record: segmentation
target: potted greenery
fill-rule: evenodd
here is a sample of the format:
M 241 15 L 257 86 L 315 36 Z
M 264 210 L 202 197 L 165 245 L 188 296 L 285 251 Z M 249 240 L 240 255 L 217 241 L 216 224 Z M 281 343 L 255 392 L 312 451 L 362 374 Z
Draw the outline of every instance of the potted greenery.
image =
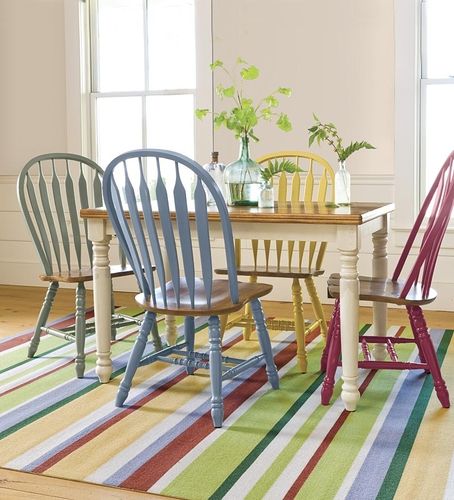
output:
M 335 203 L 339 205 L 350 205 L 350 174 L 346 169 L 345 162 L 348 157 L 355 152 L 364 149 L 375 149 L 375 147 L 365 141 L 359 141 L 352 142 L 346 147 L 343 146 L 342 140 L 338 133 L 336 126 L 332 123 L 321 123 L 317 116 L 313 114 L 315 124 L 308 129 L 310 133 L 309 142 L 309 148 L 316 139 L 318 145 L 322 142 L 327 142 L 334 150 L 337 156 L 339 168 L 335 175 Z
M 274 200 L 273 177 L 283 172 L 292 174 L 293 173 L 303 171 L 295 163 L 287 159 L 277 160 L 269 161 L 267 166 L 261 169 L 260 175 L 262 182 L 261 188 L 259 193 L 258 206 L 262 208 L 270 208 L 274 207 Z
M 219 83 L 216 87 L 216 93 L 223 100 L 233 100 L 233 105 L 231 109 L 213 113 L 215 127 L 224 126 L 235 134 L 236 138 L 240 139 L 240 151 L 239 158 L 234 162 L 227 165 L 224 174 L 224 180 L 227 186 L 227 202 L 231 205 L 257 205 L 260 186 L 260 166 L 250 158 L 249 140 L 258 141 L 254 129 L 260 120 L 270 121 L 274 119 L 278 128 L 284 131 L 289 131 L 293 128 L 287 114 L 276 112 L 279 105 L 278 95 L 291 96 L 291 89 L 284 87 L 280 87 L 270 94 L 256 103 L 252 99 L 245 96 L 243 92 L 243 85 L 244 81 L 256 80 L 260 74 L 259 69 L 255 66 L 248 63 L 241 58 L 237 58 L 235 69 L 239 72 L 240 82 L 238 86 L 232 73 L 225 68 L 223 61 L 217 60 L 210 65 L 212 71 L 221 70 L 225 72 L 229 79 L 231 85 L 225 86 Z M 196 116 L 200 119 L 204 118 L 211 110 L 207 109 L 196 109 Z

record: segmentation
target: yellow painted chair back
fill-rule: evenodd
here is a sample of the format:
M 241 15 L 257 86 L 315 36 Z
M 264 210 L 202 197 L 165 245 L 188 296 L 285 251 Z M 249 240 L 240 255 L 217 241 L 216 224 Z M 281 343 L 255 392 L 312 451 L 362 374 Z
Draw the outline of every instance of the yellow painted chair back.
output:
M 283 172 L 278 176 L 277 197 L 277 203 L 279 204 L 291 202 L 320 203 L 334 202 L 334 171 L 328 162 L 323 158 L 311 152 L 299 151 L 280 151 L 265 155 L 255 161 L 264 166 L 270 161 L 288 159 L 294 162 L 302 171 L 290 175 Z M 290 270 L 307 269 L 317 273 L 321 268 L 326 248 L 326 242 L 286 241 L 287 259 L 283 261 L 282 256 L 284 245 L 284 240 L 277 240 L 273 242 L 266 240 L 262 242 L 252 239 L 251 244 L 254 267 L 258 267 L 263 263 L 266 268 L 274 267 L 283 272 L 286 268 Z M 236 246 L 237 265 L 241 266 L 241 241 L 237 240 Z M 273 245 L 275 249 L 275 260 L 273 263 L 271 251 Z M 258 254 L 262 245 L 263 255 Z
M 250 276 L 250 281 L 255 282 L 258 276 L 269 277 L 285 277 L 293 279 L 292 289 L 294 316 L 294 321 L 268 321 L 268 327 L 274 329 L 295 328 L 297 340 L 297 355 L 302 372 L 306 371 L 305 333 L 318 327 L 325 337 L 327 329 L 322 307 L 315 288 L 313 277 L 323 274 L 322 266 L 327 245 L 326 241 L 300 241 L 286 240 L 284 238 L 273 241 L 252 239 L 249 243 L 237 239 L 235 243 L 236 259 L 239 275 Z M 304 151 L 280 151 L 260 157 L 257 162 L 265 167 L 269 161 L 289 159 L 302 170 L 293 174 L 280 173 L 277 180 L 277 203 L 282 204 L 303 202 L 325 204 L 334 201 L 334 171 L 325 159 L 313 153 Z M 306 329 L 304 321 L 301 290 L 299 278 L 304 279 L 312 304 L 316 320 Z M 246 314 L 237 324 L 241 324 L 245 327 L 244 334 L 246 338 L 250 337 L 252 326 L 249 316 L 250 312 L 246 309 Z M 252 252 L 252 257 L 246 254 Z M 251 265 L 244 264 L 252 261 Z

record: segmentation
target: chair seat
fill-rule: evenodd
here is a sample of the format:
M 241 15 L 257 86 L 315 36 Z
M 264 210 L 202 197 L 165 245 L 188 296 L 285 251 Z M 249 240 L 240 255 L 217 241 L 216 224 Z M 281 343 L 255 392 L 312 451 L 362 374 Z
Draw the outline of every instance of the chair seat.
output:
M 317 269 L 291 267 L 283 265 L 284 266 L 241 266 L 237 267 L 237 275 L 250 276 L 273 277 L 300 278 L 305 278 L 322 275 L 325 271 L 322 269 Z M 222 275 L 227 274 L 227 269 L 215 269 L 215 273 Z
M 91 281 L 93 280 L 93 270 L 90 266 L 82 269 L 73 270 L 60 273 L 56 273 L 51 275 L 40 275 L 39 277 L 42 281 L 55 282 L 77 283 Z M 112 265 L 110 267 L 110 272 L 112 277 L 120 277 L 133 274 L 133 270 L 130 266 Z
M 391 303 L 403 305 L 422 305 L 430 303 L 436 299 L 437 292 L 431 287 L 428 294 L 425 298 L 422 293 L 421 284 L 417 283 L 409 292 L 405 298 L 401 298 L 400 295 L 406 282 L 402 280 L 393 281 L 387 278 L 380 278 L 365 276 L 359 276 L 360 288 L 360 300 L 364 300 Z M 339 292 L 340 274 L 336 273 L 330 276 L 328 280 L 328 294 L 330 298 L 339 298 Z
M 269 293 L 272 289 L 272 285 L 260 283 L 246 283 L 238 282 L 239 300 L 238 304 L 231 303 L 229 283 L 227 280 L 213 280 L 213 286 L 211 300 L 211 304 L 208 308 L 204 285 L 202 279 L 196 279 L 195 284 L 195 300 L 194 307 L 191 307 L 190 300 L 190 295 L 185 279 L 180 279 L 180 305 L 176 304 L 175 294 L 172 283 L 167 283 L 166 287 L 167 305 L 165 305 L 161 290 L 156 288 L 156 306 L 154 306 L 150 298 L 141 293 L 135 297 L 136 302 L 145 309 L 153 312 L 174 315 L 192 316 L 197 315 L 217 315 L 228 314 L 242 309 L 247 302 L 261 297 Z

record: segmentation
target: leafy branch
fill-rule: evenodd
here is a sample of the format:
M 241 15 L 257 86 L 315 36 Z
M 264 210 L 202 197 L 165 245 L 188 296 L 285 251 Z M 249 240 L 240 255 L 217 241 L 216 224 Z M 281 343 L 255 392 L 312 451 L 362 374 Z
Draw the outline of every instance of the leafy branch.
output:
M 359 150 L 364 149 L 375 149 L 375 147 L 366 141 L 359 141 L 351 142 L 347 147 L 343 147 L 342 140 L 338 133 L 336 126 L 332 123 L 321 123 L 318 117 L 313 113 L 315 124 L 308 129 L 310 133 L 309 142 L 309 148 L 316 139 L 318 145 L 322 142 L 327 142 L 334 150 L 337 155 L 339 161 L 345 161 L 350 155 Z
M 233 107 L 229 110 L 218 112 L 212 112 L 214 123 L 216 127 L 224 126 L 235 133 L 236 138 L 243 137 L 252 138 L 255 142 L 259 140 L 254 132 L 254 128 L 260 120 L 270 121 L 276 117 L 275 124 L 282 130 L 287 132 L 293 129 L 287 114 L 276 112 L 279 105 L 278 95 L 291 96 L 291 89 L 286 87 L 280 87 L 258 102 L 258 104 L 254 104 L 253 100 L 244 96 L 242 84 L 237 85 L 233 75 L 224 65 L 223 61 L 217 60 L 210 65 L 212 71 L 219 70 L 224 71 L 230 81 L 230 86 L 225 86 L 219 83 L 216 87 L 216 93 L 222 100 L 230 98 L 233 102 Z M 236 62 L 235 69 L 239 68 L 239 75 L 242 81 L 256 80 L 260 74 L 259 68 L 248 63 L 243 59 L 239 57 Z M 197 119 L 203 119 L 211 110 L 198 108 L 195 112 Z
M 261 169 L 261 174 L 262 180 L 267 184 L 272 178 L 272 177 L 282 172 L 291 173 L 300 172 L 303 170 L 293 162 L 287 159 L 281 160 L 269 161 L 267 167 Z

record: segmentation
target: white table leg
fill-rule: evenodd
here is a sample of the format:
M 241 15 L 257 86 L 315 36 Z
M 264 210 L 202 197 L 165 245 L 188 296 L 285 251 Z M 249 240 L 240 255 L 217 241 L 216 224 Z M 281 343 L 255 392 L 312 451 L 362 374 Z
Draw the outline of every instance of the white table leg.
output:
M 97 352 L 96 373 L 101 383 L 109 382 L 112 371 L 111 351 L 110 347 L 111 343 L 111 279 L 108 254 L 111 235 L 106 234 L 105 221 L 93 219 L 89 221 L 90 226 L 89 228 L 90 238 L 93 243 L 93 271 L 94 275 L 93 284 L 96 339 Z
M 175 316 L 168 315 L 165 317 L 166 331 L 166 338 L 169 345 L 173 345 L 176 344 L 177 337 L 177 333 L 176 322 Z
M 338 229 L 338 248 L 341 254 L 340 287 L 340 311 L 342 366 L 342 375 L 343 383 L 341 397 L 347 410 L 354 411 L 360 396 L 358 389 L 358 342 L 359 320 L 359 284 L 357 267 L 359 246 L 357 229 L 346 227 Z
M 383 216 L 383 229 L 372 234 L 373 244 L 373 262 L 372 273 L 373 277 L 387 278 L 388 269 L 387 247 L 388 235 L 388 216 Z M 387 331 L 387 303 L 373 302 L 373 334 L 379 336 L 385 336 Z M 373 355 L 376 360 L 384 360 L 386 356 L 385 344 L 375 344 L 372 350 Z
M 165 319 L 166 331 L 166 338 L 168 345 L 176 345 L 177 335 L 176 318 L 172 315 L 166 315 Z M 170 277 L 171 275 L 169 262 L 166 254 L 164 257 L 164 262 L 165 276 Z

